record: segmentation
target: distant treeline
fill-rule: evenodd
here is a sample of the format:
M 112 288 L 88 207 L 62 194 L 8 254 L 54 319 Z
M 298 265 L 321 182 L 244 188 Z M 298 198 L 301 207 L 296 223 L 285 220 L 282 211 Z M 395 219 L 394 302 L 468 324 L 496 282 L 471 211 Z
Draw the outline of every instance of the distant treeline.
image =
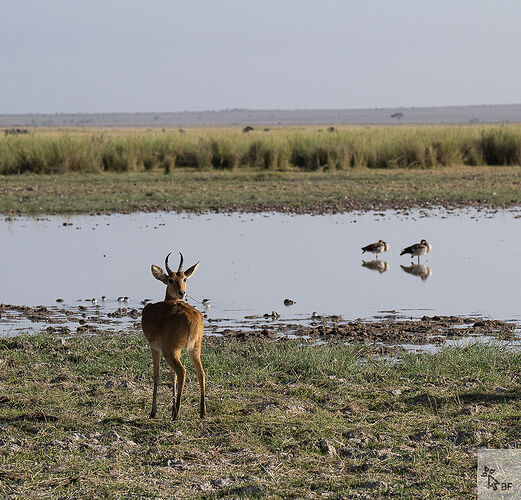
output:
M 167 173 L 176 168 L 211 169 L 230 169 L 245 168 L 279 170 L 295 169 L 308 170 L 342 170 L 361 167 L 376 168 L 425 168 L 455 165 L 521 165 L 521 126 L 517 125 L 485 126 L 380 126 L 315 129 L 281 128 L 249 131 L 218 129 L 158 130 L 127 131 L 123 130 L 50 131 L 30 130 L 28 134 L 6 134 L 0 138 L 0 174 L 19 174 L 27 172 L 46 174 L 73 172 L 124 172 L 162 169 Z

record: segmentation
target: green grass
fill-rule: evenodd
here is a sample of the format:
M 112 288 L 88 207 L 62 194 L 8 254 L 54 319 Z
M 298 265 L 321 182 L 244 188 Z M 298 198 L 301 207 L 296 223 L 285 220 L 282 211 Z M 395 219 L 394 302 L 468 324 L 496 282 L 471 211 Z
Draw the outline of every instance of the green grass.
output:
M 508 206 L 521 204 L 521 125 L 473 126 L 342 127 L 332 133 L 299 127 L 273 129 L 268 132 L 256 131 L 246 134 L 230 129 L 190 129 L 184 135 L 175 130 L 106 130 L 98 129 L 54 130 L 36 129 L 27 135 L 0 136 L 0 213 L 30 215 L 173 210 L 178 211 L 254 211 L 331 212 L 358 209 L 378 209 L 434 205 L 473 205 Z
M 521 169 L 514 167 L 461 167 L 421 170 L 394 169 L 390 170 L 355 169 L 350 171 L 329 173 L 317 172 L 300 172 L 210 171 L 203 173 L 195 171 L 179 171 L 166 175 L 158 172 L 118 174 L 111 173 L 95 174 L 68 174 L 49 176 L 30 174 L 0 177 L 0 213 L 30 215 L 172 210 L 183 211 L 255 211 L 264 210 L 308 212 L 342 211 L 346 210 L 433 205 L 476 205 L 505 206 L 521 204 Z
M 269 132 L 257 131 L 245 134 L 236 129 L 192 129 L 182 134 L 175 130 L 124 130 L 82 129 L 72 130 L 34 129 L 27 135 L 9 135 L 0 137 L 0 174 L 9 175 L 30 172 L 38 174 L 55 174 L 71 172 L 133 172 L 159 169 L 167 173 L 177 169 L 190 168 L 200 170 L 233 170 L 241 168 L 284 171 L 289 169 L 337 171 L 363 167 L 374 168 L 426 168 L 457 165 L 521 165 L 521 125 L 453 126 L 444 125 L 424 126 L 360 126 L 338 127 L 333 133 L 325 130 L 300 127 L 273 128 Z
M 515 447 L 521 442 L 520 409 L 521 356 L 490 345 L 445 350 L 435 355 L 406 355 L 399 364 L 369 356 L 363 346 L 332 345 L 313 347 L 291 342 L 238 342 L 207 338 L 203 348 L 203 362 L 207 376 L 207 419 L 198 419 L 198 386 L 193 368 L 187 360 L 188 380 L 179 422 L 170 421 L 169 375 L 163 362 L 157 419 L 148 419 L 152 389 L 150 352 L 142 336 L 131 334 L 120 336 L 111 334 L 91 337 L 67 337 L 62 340 L 45 335 L 0 340 L 0 496 L 85 498 L 220 498 L 265 496 L 271 498 L 343 498 L 349 494 L 370 498 L 389 496 L 401 498 L 467 498 L 476 494 L 476 447 Z

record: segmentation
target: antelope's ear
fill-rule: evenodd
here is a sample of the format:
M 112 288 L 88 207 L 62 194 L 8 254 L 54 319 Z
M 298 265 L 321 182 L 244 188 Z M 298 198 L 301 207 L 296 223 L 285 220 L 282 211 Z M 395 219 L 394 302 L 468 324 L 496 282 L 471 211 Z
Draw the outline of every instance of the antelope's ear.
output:
M 159 266 L 153 265 L 151 267 L 151 271 L 154 277 L 165 284 L 168 284 L 168 278 L 161 268 Z
M 188 269 L 184 272 L 186 278 L 192 277 L 190 276 L 193 275 L 197 269 L 200 263 L 201 262 L 197 262 L 197 263 Z

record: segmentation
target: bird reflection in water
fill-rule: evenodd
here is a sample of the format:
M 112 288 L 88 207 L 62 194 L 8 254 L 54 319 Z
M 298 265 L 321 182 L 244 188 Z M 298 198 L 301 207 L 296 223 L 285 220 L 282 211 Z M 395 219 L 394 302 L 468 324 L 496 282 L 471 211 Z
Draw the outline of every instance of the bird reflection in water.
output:
M 378 260 L 373 260 L 369 261 L 362 261 L 362 267 L 364 267 L 371 270 L 378 271 L 380 274 L 385 272 L 389 270 L 389 265 L 386 261 Z
M 411 263 L 410 267 L 401 265 L 401 267 L 405 272 L 413 275 L 418 276 L 424 281 L 430 276 L 431 276 L 432 272 L 431 268 L 423 264 L 417 264 Z

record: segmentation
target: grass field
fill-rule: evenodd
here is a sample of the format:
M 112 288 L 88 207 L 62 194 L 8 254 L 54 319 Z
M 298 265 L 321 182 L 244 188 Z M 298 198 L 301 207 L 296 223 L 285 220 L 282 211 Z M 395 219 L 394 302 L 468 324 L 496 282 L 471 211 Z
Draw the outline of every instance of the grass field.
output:
M 0 136 L 0 213 L 31 215 L 171 210 L 182 211 L 248 211 L 271 210 L 315 213 L 361 209 L 443 205 L 447 206 L 464 205 L 510 206 L 521 204 L 521 125 L 503 125 L 499 126 L 403 126 L 343 127 L 330 131 L 299 127 L 274 128 L 268 131 L 258 130 L 245 134 L 236 129 L 188 129 L 182 133 L 177 130 L 134 129 L 35 129 L 26 134 Z
M 362 498 L 468 498 L 476 494 L 476 451 L 478 447 L 518 447 L 521 443 L 520 410 L 521 356 L 490 345 L 447 349 L 436 355 L 406 355 L 397 363 L 368 355 L 362 346 L 331 345 L 312 347 L 289 341 L 274 343 L 256 341 L 238 342 L 207 338 L 202 352 L 207 377 L 208 417 L 202 422 L 198 416 L 198 386 L 193 369 L 188 361 L 188 380 L 179 421 L 171 422 L 169 376 L 163 363 L 157 419 L 149 420 L 152 387 L 150 352 L 142 336 L 133 334 L 57 338 L 44 335 L 0 340 L 0 493 L 1 497 L 106 498 L 344 498 L 350 494 Z
M 18 215 L 65 214 L 170 210 L 183 211 L 287 211 L 303 213 L 337 212 L 355 209 L 378 209 L 432 205 L 455 206 L 471 205 L 478 206 L 509 206 L 521 204 L 521 169 L 517 167 L 475 167 L 456 166 L 449 168 L 435 168 L 426 170 L 408 169 L 356 169 L 335 172 L 203 171 L 177 170 L 167 175 L 156 172 L 115 174 L 117 173 L 44 175 L 26 174 L 19 176 L 0 176 L 0 213 Z
M 455 126 L 354 126 L 322 129 L 299 127 L 284 127 L 241 133 L 240 129 L 189 129 L 182 133 L 175 129 L 162 130 L 74 129 L 34 129 L 27 134 L 6 135 L 0 138 L 0 174 L 8 175 L 28 172 L 51 174 L 71 172 L 130 172 L 160 169 L 167 173 L 179 168 L 190 168 L 200 170 L 231 170 L 243 168 L 270 170 L 345 170 L 353 168 L 426 168 L 457 165 L 521 165 L 521 125 Z

